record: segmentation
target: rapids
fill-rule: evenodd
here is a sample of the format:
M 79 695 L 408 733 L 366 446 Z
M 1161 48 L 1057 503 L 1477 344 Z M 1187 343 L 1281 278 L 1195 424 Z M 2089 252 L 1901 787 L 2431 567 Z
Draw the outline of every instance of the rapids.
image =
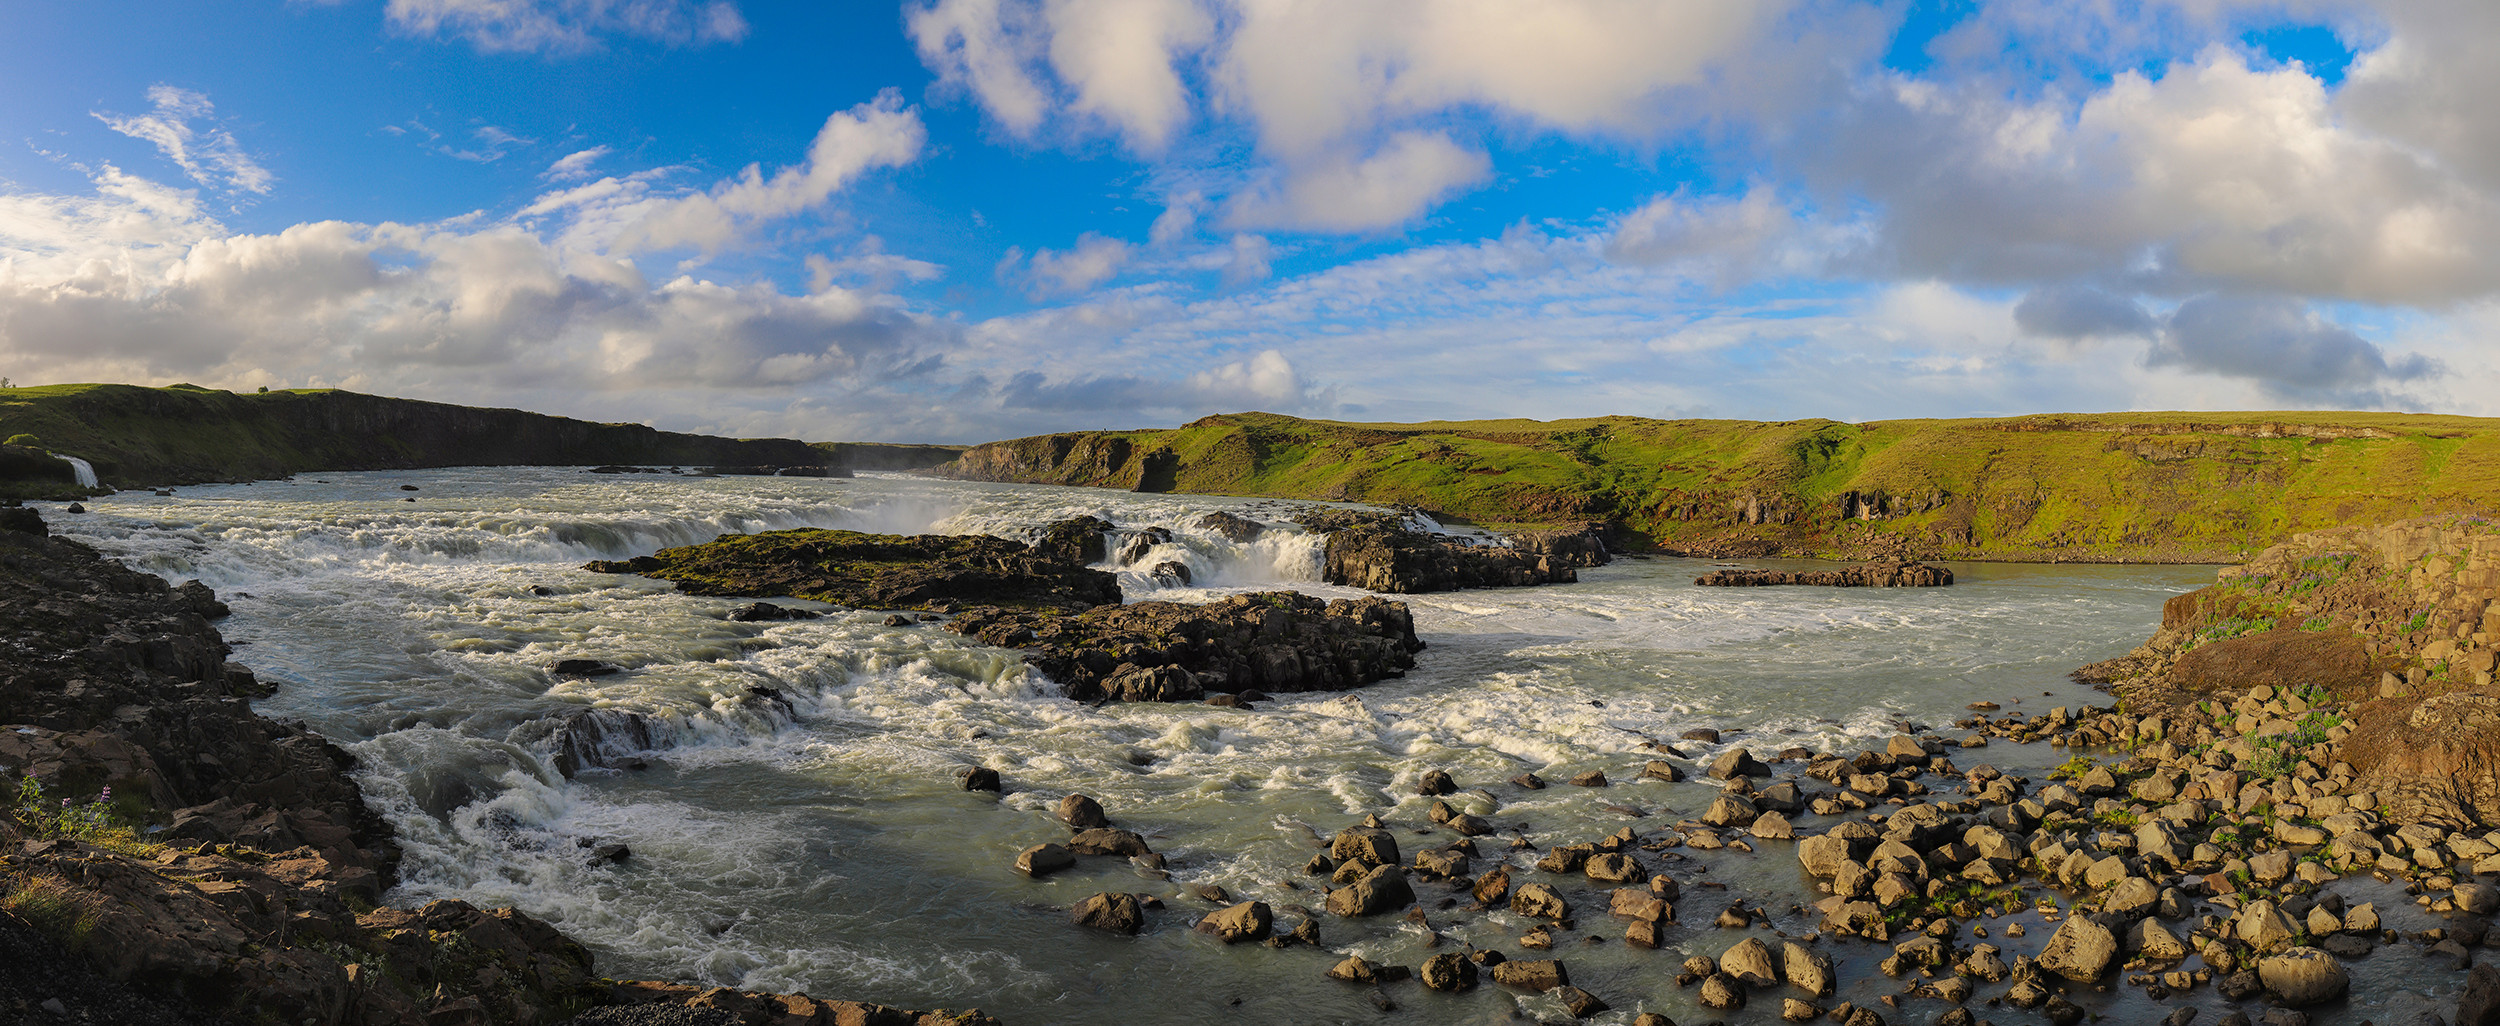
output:
M 1420 774 L 1437 767 L 1494 796 L 1451 799 L 1543 844 L 1595 839 L 1624 825 L 1653 831 L 1707 807 L 1713 784 L 1636 781 L 1646 741 L 1713 726 L 1754 747 L 1878 748 L 1903 720 L 1943 727 L 1981 698 L 2024 711 L 2107 700 L 2065 676 L 2150 634 L 2164 598 L 2211 581 L 2205 567 L 1956 565 L 1956 587 L 1911 591 L 1693 588 L 1706 561 L 1634 558 L 1583 572 L 1579 585 L 1406 597 L 1429 646 L 1410 676 L 1350 693 L 1285 696 L 1258 709 L 1069 703 L 1007 652 L 928 626 L 884 627 L 885 613 L 841 610 L 820 621 L 744 624 L 723 618 L 738 600 L 684 597 L 663 582 L 590 573 L 578 565 L 741 532 L 806 526 L 1019 536 L 1070 515 L 1177 532 L 1120 577 L 1128 596 L 1194 600 L 1281 586 L 1330 597 L 1357 593 L 1319 584 L 1319 540 L 1286 526 L 1243 546 L 1187 525 L 1216 508 L 1279 524 L 1291 503 L 863 476 L 857 479 L 615 477 L 539 467 L 327 475 L 96 498 L 85 516 L 47 513 L 56 530 L 174 581 L 199 577 L 229 602 L 236 657 L 280 688 L 259 710 L 310 724 L 360 756 L 360 782 L 407 849 L 396 905 L 447 897 L 526 908 L 593 947 L 603 974 L 787 990 L 921 1008 L 978 1006 L 1010 1022 L 1472 1023 L 1564 1015 L 1551 996 L 1393 987 L 1394 1012 L 1321 973 L 1346 952 L 1411 966 L 1430 954 L 1426 930 L 1395 916 L 1318 923 L 1327 951 L 1223 946 L 1189 931 L 1204 883 L 1276 906 L 1280 932 L 1320 905 L 1319 879 L 1301 874 L 1319 836 L 1376 812 L 1424 848 Z M 1686 953 L 1716 954 L 1737 937 L 1709 925 L 1726 896 L 1765 906 L 1791 935 L 1814 929 L 1810 887 L 1785 842 L 1755 841 L 1760 853 L 1681 851 L 1686 894 L 1669 951 L 1630 950 L 1599 907 L 1553 953 L 1624 1022 L 1641 1009 L 1707 1020 L 1671 977 Z M 1170 882 L 1109 858 L 1036 882 L 1010 869 L 1020 847 L 1067 836 L 1049 809 L 1070 791 L 1088 793 L 1170 859 Z M 561 777 L 545 737 L 550 719 L 586 708 L 630 709 L 661 725 L 645 769 Z M 1143 937 L 1109 937 L 1071 926 L 1063 910 L 1104 889 L 1162 895 Z M 1519 953 L 1520 919 L 1433 908 L 1445 889 L 1419 884 L 1430 926 L 1446 940 Z M 2319 1021 L 2356 1021 L 2403 997 L 2392 951 L 2355 967 L 2357 1000 Z M 1902 986 L 1873 970 L 1881 948 L 1836 943 L 1846 999 L 1869 1002 Z M 2067 753 L 2000 744 L 1955 758 L 2035 774 Z M 2160 1016 L 2137 990 L 2075 998 L 2124 1022 Z M 958 791 L 952 773 L 973 763 L 1001 771 L 1006 797 Z M 625 672 L 559 680 L 545 669 L 560 658 L 604 659 Z M 1189 564 L 1196 587 L 1161 588 L 1140 570 L 1168 558 Z M 1930 1022 L 1945 1006 L 1907 998 L 1890 1022 Z M 1559 785 L 1587 768 L 1614 778 L 1602 791 Z M 621 863 L 594 863 L 587 850 L 614 841 L 632 849 Z M 1769 991 L 1740 1021 L 1775 1020 L 1778 994 Z M 1528 770 L 1558 785 L 1525 792 L 1505 782 Z M 2414 908 L 2379 896 L 2394 928 Z

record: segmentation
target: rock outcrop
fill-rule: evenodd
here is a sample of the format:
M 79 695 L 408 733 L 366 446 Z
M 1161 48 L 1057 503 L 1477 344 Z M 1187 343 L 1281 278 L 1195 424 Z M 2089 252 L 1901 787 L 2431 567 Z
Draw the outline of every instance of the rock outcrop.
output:
M 1577 582 L 1576 567 L 1603 562 L 1603 549 L 1541 536 L 1539 544 L 1560 548 L 1543 552 L 1511 546 L 1469 544 L 1465 540 L 1414 530 L 1388 514 L 1358 515 L 1303 519 L 1306 528 L 1327 533 L 1323 578 L 1327 583 L 1397 594 L 1429 593 L 1471 588 L 1510 587 Z
M 829 530 L 799 529 L 748 535 L 725 535 L 709 543 L 664 549 L 653 555 L 586 564 L 594 572 L 638 574 L 672 581 L 688 594 L 731 596 L 792 596 L 857 607 L 944 610 L 981 604 L 1075 611 L 1121 600 L 1116 576 L 1015 542 L 988 536 L 893 536 Z M 1073 535 L 1051 544 L 1083 548 L 1083 538 Z M 1093 551 L 1099 559 L 1101 537 L 1095 533 Z
M 2162 627 L 2147 643 L 2125 656 L 2077 671 L 2145 708 L 2179 708 L 2259 685 L 2303 702 L 2276 732 L 2245 724 L 2251 734 L 2288 733 L 2309 707 L 2332 699 L 2349 707 L 2337 720 L 2340 757 L 2358 773 L 2358 785 L 2378 794 L 2388 815 L 2500 821 L 2500 699 L 2488 694 L 2500 663 L 2500 525 L 2475 517 L 2426 517 L 2375 527 L 2352 527 L 2302 534 L 2218 575 L 2216 585 L 2165 602 Z
M 1714 570 L 1695 579 L 1694 584 L 1702 586 L 1735 587 L 1795 585 L 1841 587 L 1930 587 L 1951 585 L 1955 579 L 1949 569 L 1915 561 L 1891 560 L 1818 571 L 1782 571 L 1734 568 Z
M 1405 604 L 1375 597 L 1326 601 L 1289 591 L 1237 595 L 1202 606 L 1158 601 L 1101 607 L 1070 615 L 992 607 L 963 610 L 945 626 L 994 646 L 1029 649 L 1028 663 L 1062 684 L 1068 697 L 1084 700 L 1187 701 L 1212 693 L 1325 691 L 1341 690 L 1400 675 L 1414 665 L 1413 653 L 1422 649 Z

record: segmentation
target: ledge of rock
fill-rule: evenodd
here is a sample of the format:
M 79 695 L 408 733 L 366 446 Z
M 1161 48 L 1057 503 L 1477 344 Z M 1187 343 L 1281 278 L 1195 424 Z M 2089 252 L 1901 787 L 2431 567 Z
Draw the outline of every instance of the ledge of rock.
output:
M 1955 580 L 1949 569 L 1913 561 L 1902 560 L 1877 562 L 1819 571 L 1780 571 L 1756 569 L 1727 569 L 1715 570 L 1696 578 L 1694 583 L 1701 586 L 1730 587 L 1797 585 L 1840 587 L 1921 587 L 1950 586 Z
M 856 607 L 946 610 L 972 603 L 1075 611 L 1122 600 L 1115 574 L 1090 569 L 1063 552 L 1044 552 L 1010 540 L 986 536 L 897 536 L 833 530 L 799 529 L 748 535 L 726 535 L 708 543 L 664 549 L 654 555 L 585 564 L 587 569 L 608 573 L 630 573 L 672 581 L 687 594 L 729 596 L 791 596 Z M 1084 547 L 1076 531 L 1050 538 L 1050 548 Z
M 1160 601 L 1101 607 L 1066 616 L 1045 611 L 978 608 L 964 611 L 945 626 L 994 646 L 1030 649 L 1029 663 L 1062 684 L 1071 699 L 1191 701 L 1210 693 L 1325 691 L 1342 690 L 1400 675 L 1414 665 L 1413 653 L 1422 649 L 1406 604 L 1374 597 L 1326 602 L 1291 591 L 1237 595 L 1202 606 Z
M 861 1002 L 820 1000 L 797 994 L 773 994 L 645 981 L 622 981 L 609 988 L 607 1007 L 572 1020 L 578 1026 L 636 1021 L 613 1013 L 636 1008 L 681 1008 L 714 1013 L 708 1021 L 739 1026 L 1000 1026 L 999 1021 L 976 1010 L 910 1011 Z
M 1527 586 L 1577 582 L 1576 567 L 1602 565 L 1608 559 L 1594 532 L 1532 532 L 1508 545 L 1472 545 L 1463 540 L 1414 530 L 1392 515 L 1329 509 L 1304 515 L 1297 520 L 1310 530 L 1327 534 L 1323 578 L 1327 583 L 1397 594 L 1429 593 L 1472 588 Z

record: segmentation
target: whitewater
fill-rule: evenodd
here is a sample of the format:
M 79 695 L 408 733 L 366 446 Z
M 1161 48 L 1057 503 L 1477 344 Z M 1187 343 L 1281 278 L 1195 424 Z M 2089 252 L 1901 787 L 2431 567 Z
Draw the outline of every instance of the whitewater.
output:
M 1320 907 L 1322 879 L 1302 873 L 1316 841 L 1373 813 L 1411 837 L 1434 800 L 1414 793 L 1426 770 L 1447 770 L 1466 791 L 1448 800 L 1501 828 L 1477 843 L 1494 859 L 1518 825 L 1540 846 L 1664 828 L 1707 807 L 1715 784 L 1634 779 L 1662 741 L 1704 762 L 1727 747 L 1877 750 L 1904 724 L 1943 729 L 1983 699 L 2026 713 L 2108 701 L 2066 677 L 2075 666 L 2123 653 L 2157 626 L 2162 599 L 2212 581 L 2211 567 L 1955 565 L 1955 587 L 1919 590 L 1694 588 L 1708 561 L 1641 557 L 1582 571 L 1578 585 L 1405 596 L 1428 647 L 1409 676 L 1345 693 L 1280 696 L 1255 708 L 1071 703 L 1019 657 L 926 624 L 887 626 L 888 612 L 831 608 L 822 620 L 742 624 L 726 617 L 743 599 L 684 597 L 666 583 L 579 568 L 736 532 L 808 527 L 1029 538 L 1050 521 L 1091 514 L 1119 525 L 1110 551 L 1147 526 L 1176 534 L 1119 575 L 1126 597 L 1195 601 L 1282 587 L 1331 598 L 1363 593 L 1320 583 L 1321 542 L 1285 521 L 1302 503 L 863 476 L 853 480 L 588 474 L 575 467 L 339 473 L 90 499 L 85 515 L 48 514 L 55 528 L 141 570 L 209 583 L 234 609 L 220 625 L 240 660 L 278 688 L 258 711 L 308 724 L 356 754 L 366 799 L 392 823 L 406 852 L 393 905 L 447 898 L 524 908 L 591 946 L 601 973 L 935 1008 L 977 1006 L 1009 1022 L 1481 1022 L 1564 1015 L 1550 995 L 1397 991 L 1393 1011 L 1322 973 L 1347 953 L 1404 966 L 1458 943 L 1520 951 L 1524 919 L 1440 908 L 1441 888 L 1422 886 L 1424 920 L 1317 918 L 1324 949 L 1226 948 L 1186 926 L 1214 905 L 1199 888 L 1271 903 L 1284 929 Z M 1707 1020 L 1671 977 L 1686 954 L 1717 954 L 1737 936 L 1709 925 L 1725 898 L 1744 897 L 1790 935 L 1814 929 L 1813 893 L 1785 842 L 1755 841 L 1760 852 L 1679 850 L 1687 895 L 1668 950 L 1636 951 L 1597 908 L 1557 948 L 1575 982 L 1613 1004 L 1602 1023 L 1647 1010 Z M 1081 791 L 1167 858 L 1167 873 L 1105 857 L 1039 881 L 1013 871 L 1019 849 L 1068 836 L 1050 810 Z M 654 747 L 568 781 L 556 768 L 552 728 L 565 716 L 604 708 L 653 722 Z M 1071 925 L 1066 910 L 1096 891 L 1135 891 L 1164 900 L 1137 938 L 1100 935 Z M 1872 970 L 1881 948 L 1841 946 L 1842 999 L 1867 1003 L 1902 986 Z M 1954 757 L 2036 775 L 2070 753 L 2001 744 Z M 1218 509 L 1272 525 L 1246 546 L 1190 524 Z M 2400 989 L 2357 968 L 2353 1022 Z M 1005 796 L 961 791 L 956 772 L 979 764 L 1002 774 Z M 605 677 L 555 677 L 559 659 L 595 659 L 623 668 Z M 1142 570 L 1167 559 L 1188 565 L 1194 585 L 1168 588 Z M 1931 1000 L 1884 1012 L 1895 1022 L 1929 1021 L 1945 1007 Z M 2094 1010 L 2120 1016 L 2150 1007 L 2125 987 Z M 1696 727 L 1733 732 L 1719 745 L 1676 740 Z M 1614 780 L 1604 789 L 1560 785 L 1592 768 Z M 1507 782 L 1529 771 L 1558 785 L 1527 791 Z

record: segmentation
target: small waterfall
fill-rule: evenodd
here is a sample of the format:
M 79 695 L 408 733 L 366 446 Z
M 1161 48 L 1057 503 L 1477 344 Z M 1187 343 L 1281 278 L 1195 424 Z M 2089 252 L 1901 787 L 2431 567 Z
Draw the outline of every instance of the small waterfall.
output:
M 85 488 L 99 488 L 98 479 L 89 461 L 76 457 L 54 454 L 56 458 L 66 461 L 71 465 L 78 485 Z

